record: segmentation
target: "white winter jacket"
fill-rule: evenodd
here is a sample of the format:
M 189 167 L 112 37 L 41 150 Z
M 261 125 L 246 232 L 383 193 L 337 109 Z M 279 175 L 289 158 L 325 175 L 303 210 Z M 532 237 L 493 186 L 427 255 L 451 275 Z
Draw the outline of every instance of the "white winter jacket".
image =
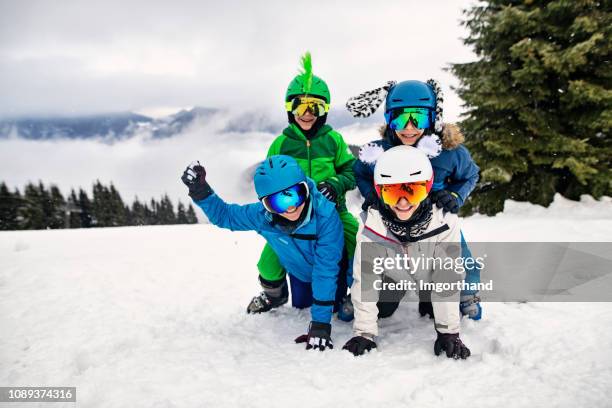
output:
M 372 257 L 381 257 L 396 258 L 397 254 L 401 256 L 439 258 L 461 258 L 461 239 L 458 215 L 444 212 L 433 205 L 431 221 L 409 238 L 411 242 L 401 243 L 386 227 L 378 210 L 372 208 L 360 214 L 360 224 L 353 268 L 354 280 L 351 290 L 355 318 L 353 328 L 356 335 L 371 338 L 378 335 L 378 312 L 377 303 L 380 293 L 372 284 L 372 280 L 380 278 L 397 282 L 412 280 L 419 289 L 421 282 L 461 282 L 466 274 L 460 274 L 453 270 L 452 273 L 439 267 L 439 263 L 426 268 L 411 271 L 385 268 L 381 275 L 372 274 Z M 430 293 L 435 317 L 435 329 L 441 333 L 459 333 L 460 313 L 459 308 L 460 290 L 450 290 Z M 362 260 L 368 269 L 362 274 Z

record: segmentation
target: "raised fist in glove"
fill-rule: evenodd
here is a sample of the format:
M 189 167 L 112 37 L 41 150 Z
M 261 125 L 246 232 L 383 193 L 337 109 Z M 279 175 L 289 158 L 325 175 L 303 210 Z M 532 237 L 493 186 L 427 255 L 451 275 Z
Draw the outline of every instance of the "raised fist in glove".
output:
M 456 193 L 445 190 L 440 190 L 431 193 L 430 196 L 432 200 L 438 208 L 442 208 L 444 213 L 449 212 L 454 214 L 458 213 L 459 209 L 458 196 Z
M 356 356 L 363 355 L 365 351 L 369 352 L 373 349 L 377 347 L 375 342 L 365 337 L 361 336 L 356 336 L 352 338 L 343 346 L 343 350 L 347 350 Z
M 203 200 L 214 192 L 206 180 L 206 172 L 203 166 L 197 161 L 189 165 L 185 170 L 181 178 L 182 182 L 189 188 L 189 196 L 196 201 Z
M 450 334 L 437 332 L 437 338 L 434 345 L 434 352 L 436 356 L 440 356 L 441 352 L 445 351 L 448 358 L 460 359 L 467 359 L 471 354 L 470 350 L 463 344 L 459 337 L 459 333 L 454 333 Z
M 295 339 L 295 343 L 306 343 L 306 350 L 314 349 L 318 349 L 323 352 L 326 348 L 333 349 L 333 343 L 331 339 L 331 324 L 312 321 L 309 327 L 308 334 L 303 334 Z
M 338 196 L 337 192 L 335 190 L 332 186 L 332 185 L 326 182 L 320 182 L 317 186 L 317 188 L 326 199 L 334 203 L 336 203 Z

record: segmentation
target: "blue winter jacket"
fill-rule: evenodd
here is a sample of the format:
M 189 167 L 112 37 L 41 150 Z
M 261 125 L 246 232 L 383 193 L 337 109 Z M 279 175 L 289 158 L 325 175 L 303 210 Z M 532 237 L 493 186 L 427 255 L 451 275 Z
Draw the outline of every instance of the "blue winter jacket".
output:
M 343 228 L 334 204 L 322 196 L 311 179 L 307 179 L 310 192 L 310 204 L 306 218 L 297 228 L 290 233 L 282 231 L 279 227 L 273 224 L 271 215 L 260 202 L 245 205 L 227 204 L 215 193 L 196 203 L 204 212 L 213 225 L 235 231 L 245 231 L 252 230 L 263 236 L 278 256 L 281 263 L 288 273 L 305 282 L 312 282 L 313 304 L 311 311 L 312 320 L 328 324 L 331 320 L 339 272 L 339 263 L 342 257 L 344 242 Z
M 452 149 L 443 149 L 439 155 L 431 159 L 434 175 L 433 191 L 445 189 L 454 192 L 458 195 L 457 201 L 461 207 L 474 188 L 479 178 L 479 168 L 473 160 L 467 148 L 460 144 Z M 375 190 L 373 182 L 375 161 L 367 163 L 357 159 L 354 163 L 353 168 L 356 179 L 357 185 L 363 197 L 368 198 Z M 388 140 L 383 139 L 370 142 L 382 147 L 385 151 L 394 146 Z

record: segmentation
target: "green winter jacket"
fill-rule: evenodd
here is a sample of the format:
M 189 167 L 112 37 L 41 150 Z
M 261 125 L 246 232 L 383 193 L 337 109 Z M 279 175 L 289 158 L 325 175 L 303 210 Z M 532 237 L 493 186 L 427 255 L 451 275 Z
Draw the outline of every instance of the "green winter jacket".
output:
M 355 158 L 339 133 L 334 130 L 328 125 L 322 126 L 313 138 L 307 139 L 298 126 L 291 123 L 275 140 L 269 148 L 268 157 L 280 154 L 293 156 L 305 173 L 317 183 L 324 181 L 330 184 L 338 194 L 338 211 L 346 211 L 345 193 L 355 188 L 356 184 L 355 177 L 352 169 Z

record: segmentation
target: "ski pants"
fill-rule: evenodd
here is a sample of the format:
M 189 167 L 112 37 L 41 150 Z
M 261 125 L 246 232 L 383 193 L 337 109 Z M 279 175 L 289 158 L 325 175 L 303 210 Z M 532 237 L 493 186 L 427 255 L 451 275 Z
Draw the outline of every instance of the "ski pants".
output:
M 292 306 L 300 309 L 312 306 L 313 301 L 312 282 L 304 282 L 290 274 L 288 274 L 289 278 Z M 347 291 L 346 267 L 341 267 L 341 272 L 338 276 L 338 281 L 333 312 L 337 312 L 342 305 L 343 299 Z
M 397 309 L 401 300 L 405 294 L 405 291 L 381 291 L 380 296 L 380 300 L 376 303 L 379 311 L 378 316 L 380 318 L 386 318 L 391 316 Z M 466 270 L 465 282 L 470 283 L 480 283 L 480 268 L 473 262 L 473 267 Z M 472 254 L 469 248 L 462 232 L 461 233 L 461 251 L 462 258 L 471 258 Z M 461 292 L 461 296 L 468 295 L 474 295 L 477 291 L 466 290 Z M 431 301 L 428 293 L 423 293 L 420 301 Z M 383 282 L 393 281 L 384 277 Z

